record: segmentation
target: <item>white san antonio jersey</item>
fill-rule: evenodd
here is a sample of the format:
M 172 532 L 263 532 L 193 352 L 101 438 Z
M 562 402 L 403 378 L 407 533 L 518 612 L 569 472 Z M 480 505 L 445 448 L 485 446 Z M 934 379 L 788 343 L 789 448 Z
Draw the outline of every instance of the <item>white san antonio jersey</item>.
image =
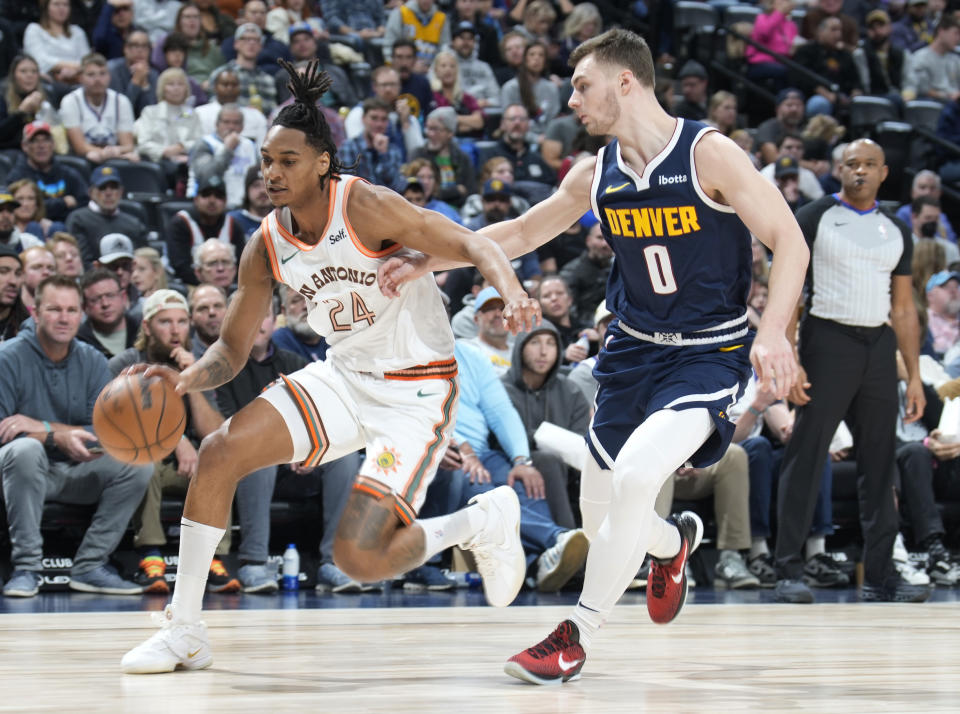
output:
M 397 244 L 378 252 L 370 251 L 360 242 L 346 214 L 349 191 L 359 177 L 342 175 L 330 181 L 330 196 L 326 234 L 316 245 L 305 244 L 293 235 L 290 211 L 286 207 L 273 210 L 261 223 L 261 234 L 267 249 L 275 278 L 301 293 L 307 299 L 309 324 L 316 332 L 325 337 L 330 347 L 328 356 L 349 369 L 377 374 L 451 359 L 454 348 L 453 336 L 439 290 L 431 273 L 404 285 L 398 298 L 387 298 L 381 293 L 377 281 L 377 269 L 389 257 L 405 255 L 411 252 Z

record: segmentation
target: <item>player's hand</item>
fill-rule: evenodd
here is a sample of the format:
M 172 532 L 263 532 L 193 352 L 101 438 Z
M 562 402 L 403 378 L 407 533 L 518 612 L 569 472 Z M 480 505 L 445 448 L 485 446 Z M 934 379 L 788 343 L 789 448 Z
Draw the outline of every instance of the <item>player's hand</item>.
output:
M 512 487 L 517 479 L 523 483 L 528 498 L 535 499 L 543 499 L 546 497 L 545 488 L 545 483 L 541 473 L 534 467 L 521 464 L 512 468 L 507 477 L 507 485 Z
M 798 369 L 792 345 L 783 333 L 772 332 L 761 326 L 756 335 L 750 354 L 750 358 L 759 379 L 758 388 L 772 391 L 778 400 L 784 398 L 796 381 Z
M 520 292 L 521 297 L 512 299 L 505 303 L 502 313 L 504 323 L 509 332 L 515 335 L 521 332 L 528 332 L 540 325 L 542 321 L 542 310 L 539 301 L 528 296 L 525 292 Z
M 121 375 L 128 375 L 141 374 L 146 378 L 159 377 L 168 382 L 171 386 L 175 388 L 178 394 L 184 394 L 189 390 L 184 381 L 185 373 L 177 371 L 168 366 L 153 364 L 139 363 L 122 370 Z
M 386 297 L 393 298 L 400 296 L 399 289 L 403 284 L 416 279 L 429 272 L 427 262 L 428 256 L 421 254 L 398 257 L 391 257 L 382 264 L 378 270 L 378 281 L 381 291 Z
M 178 463 L 177 472 L 179 476 L 189 479 L 196 475 L 198 464 L 198 453 L 196 449 L 186 437 L 182 437 L 179 441 L 174 452 Z
M 311 473 L 315 467 L 309 467 L 305 466 L 304 462 L 290 463 L 289 467 L 292 472 L 299 475 L 305 475 Z
M 3 419 L 0 423 L 0 443 L 6 444 L 20 434 L 25 433 L 30 433 L 45 432 L 46 428 L 41 421 L 32 418 L 21 414 L 14 414 Z
M 926 401 L 921 380 L 918 375 L 908 382 L 907 388 L 905 396 L 906 400 L 906 412 L 904 422 L 909 423 L 919 420 L 923 413 L 926 405 Z
M 84 429 L 71 429 L 54 432 L 54 442 L 58 449 L 64 453 L 71 459 L 78 462 L 88 462 L 100 457 L 102 455 L 91 453 L 86 447 L 87 442 L 97 442 L 97 437 Z

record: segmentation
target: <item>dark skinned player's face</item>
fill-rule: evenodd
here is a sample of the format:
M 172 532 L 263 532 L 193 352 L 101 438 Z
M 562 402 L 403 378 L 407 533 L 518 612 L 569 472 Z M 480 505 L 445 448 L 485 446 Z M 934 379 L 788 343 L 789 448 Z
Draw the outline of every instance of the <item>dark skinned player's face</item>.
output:
M 268 132 L 261 150 L 261 169 L 268 196 L 273 206 L 299 206 L 308 205 L 319 197 L 321 177 L 329 174 L 330 158 L 327 152 L 319 153 L 307 143 L 305 135 L 302 131 L 274 125 Z

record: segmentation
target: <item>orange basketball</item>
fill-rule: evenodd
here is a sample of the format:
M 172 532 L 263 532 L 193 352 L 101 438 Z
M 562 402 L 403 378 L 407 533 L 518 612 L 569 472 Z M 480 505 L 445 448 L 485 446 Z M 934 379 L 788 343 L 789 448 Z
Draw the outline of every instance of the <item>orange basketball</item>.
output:
M 118 376 L 103 388 L 94 406 L 93 417 L 94 430 L 104 450 L 119 461 L 132 464 L 146 464 L 159 462 L 172 452 L 185 430 L 186 418 L 183 398 L 161 377 L 146 378 L 141 374 Z

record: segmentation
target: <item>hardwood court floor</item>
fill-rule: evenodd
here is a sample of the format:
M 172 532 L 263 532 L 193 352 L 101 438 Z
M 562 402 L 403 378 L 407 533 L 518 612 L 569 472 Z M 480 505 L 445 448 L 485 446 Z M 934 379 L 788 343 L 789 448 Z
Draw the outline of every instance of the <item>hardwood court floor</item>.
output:
M 198 714 L 202 712 L 492 712 L 496 714 L 589 712 L 892 711 L 957 711 L 960 688 L 960 603 L 915 605 L 820 604 L 808 606 L 762 605 L 690 605 L 677 622 L 663 628 L 650 623 L 644 605 L 620 606 L 589 655 L 582 680 L 559 687 L 530 687 L 501 673 L 505 658 L 540 639 L 569 611 L 569 607 L 441 608 L 216 611 L 206 613 L 214 648 L 214 666 L 206 671 L 147 676 L 122 675 L 117 667 L 121 653 L 153 632 L 147 613 L 12 614 L 0 616 L 0 711 L 117 712 Z

